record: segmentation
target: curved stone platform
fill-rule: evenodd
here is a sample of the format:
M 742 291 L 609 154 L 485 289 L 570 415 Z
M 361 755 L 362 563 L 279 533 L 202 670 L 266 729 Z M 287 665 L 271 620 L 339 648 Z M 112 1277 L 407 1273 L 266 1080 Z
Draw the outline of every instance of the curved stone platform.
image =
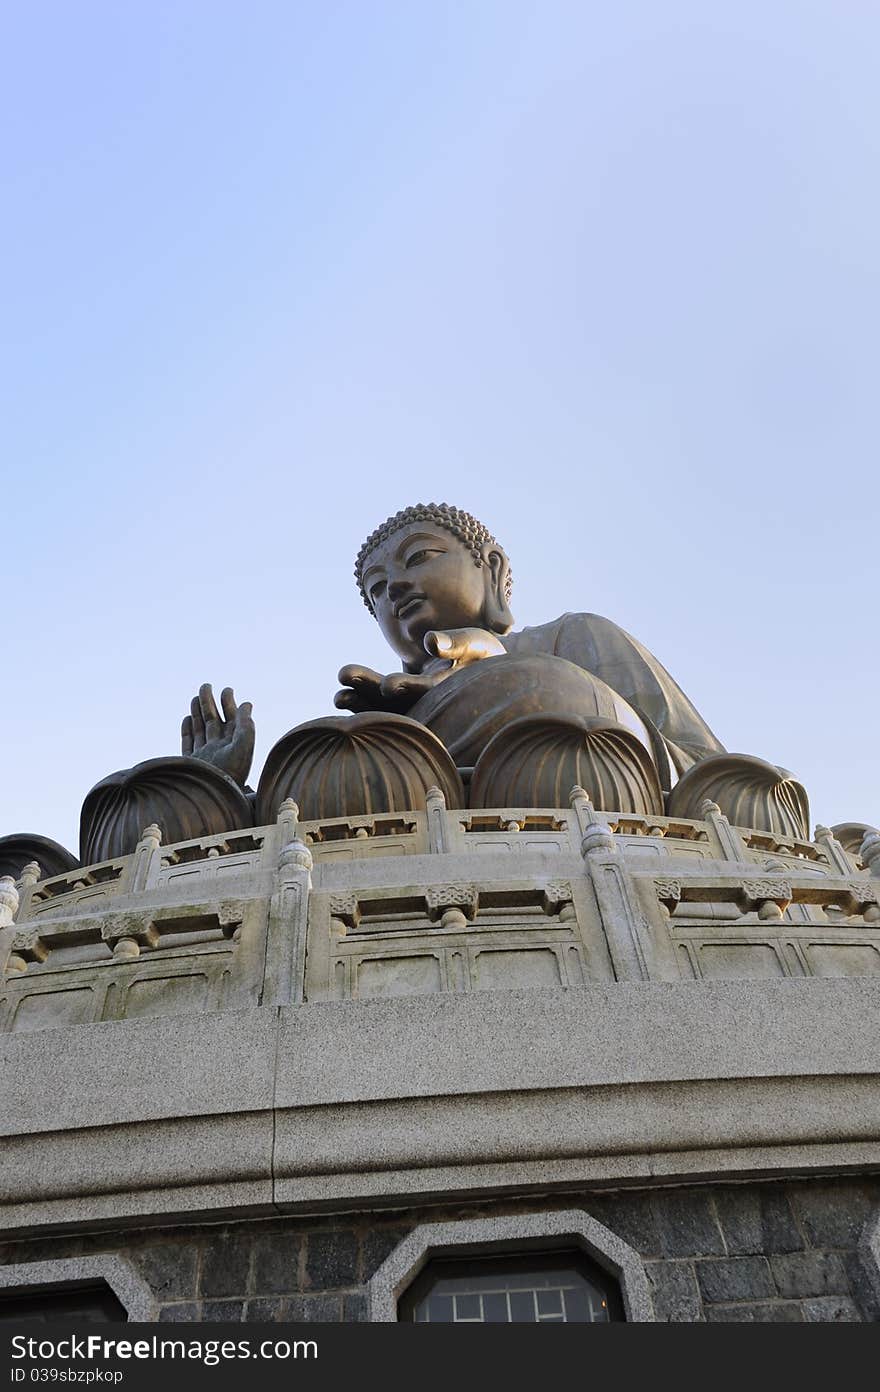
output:
M 0 1031 L 21 1032 L 114 1020 L 199 1014 L 217 1009 L 518 989 L 558 989 L 625 981 L 766 980 L 880 975 L 880 884 L 826 831 L 813 843 L 735 828 L 709 803 L 704 821 L 598 814 L 579 791 L 568 808 L 448 810 L 439 790 L 431 790 L 425 812 L 299 823 L 294 803 L 285 803 L 275 824 L 163 847 L 157 827 L 147 828 L 135 854 L 40 881 L 37 866 L 26 867 L 18 886 L 15 924 L 0 931 Z
M 422 1205 L 559 1202 L 574 1194 L 870 1174 L 880 1169 L 880 880 L 824 828 L 811 843 L 733 826 L 709 803 L 699 821 L 598 814 L 578 789 L 566 808 L 450 810 L 435 789 L 425 811 L 301 823 L 291 802 L 269 826 L 164 846 L 155 827 L 146 828 L 134 855 L 42 880 L 35 865 L 0 886 L 2 1110 L 6 1163 L 0 1185 L 2 1229 L 18 1238 L 177 1224 L 406 1210 Z

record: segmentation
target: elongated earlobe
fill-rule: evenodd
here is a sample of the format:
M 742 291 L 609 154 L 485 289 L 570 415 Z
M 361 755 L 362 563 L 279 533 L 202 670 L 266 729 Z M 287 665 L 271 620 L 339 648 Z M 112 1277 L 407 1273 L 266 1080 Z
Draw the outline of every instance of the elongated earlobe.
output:
M 506 555 L 500 548 L 488 546 L 484 547 L 483 566 L 485 581 L 485 598 L 483 615 L 484 625 L 488 631 L 501 635 L 508 633 L 513 626 L 514 619 L 507 600 L 510 586 L 510 565 Z

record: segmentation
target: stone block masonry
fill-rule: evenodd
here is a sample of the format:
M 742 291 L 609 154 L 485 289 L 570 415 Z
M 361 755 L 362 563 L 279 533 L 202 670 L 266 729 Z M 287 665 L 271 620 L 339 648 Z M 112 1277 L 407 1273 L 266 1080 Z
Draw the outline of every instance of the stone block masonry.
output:
M 2 1266 L 112 1253 L 130 1261 L 153 1293 L 159 1322 L 363 1321 L 369 1318 L 368 1281 L 386 1257 L 419 1224 L 505 1215 L 551 1213 L 560 1208 L 582 1209 L 633 1248 L 644 1264 L 657 1322 L 784 1322 L 873 1321 L 880 1319 L 880 1278 L 862 1236 L 880 1212 L 880 1178 L 866 1178 L 583 1192 L 549 1200 L 424 1208 L 316 1217 L 299 1216 L 122 1232 L 85 1233 L 10 1242 L 0 1249 Z

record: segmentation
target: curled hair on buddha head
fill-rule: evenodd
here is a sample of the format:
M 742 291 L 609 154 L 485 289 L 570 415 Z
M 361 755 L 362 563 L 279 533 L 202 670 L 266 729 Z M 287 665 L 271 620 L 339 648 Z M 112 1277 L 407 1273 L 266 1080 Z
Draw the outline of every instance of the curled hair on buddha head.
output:
M 512 627 L 513 619 L 508 606 L 512 588 L 512 575 L 504 550 L 485 526 L 470 514 L 446 503 L 428 503 L 408 507 L 391 516 L 369 535 L 359 550 L 354 569 L 355 577 L 365 605 L 375 618 L 375 611 L 363 584 L 363 573 L 366 560 L 372 550 L 395 532 L 414 523 L 426 522 L 448 531 L 470 550 L 476 566 L 480 567 L 486 564 L 484 548 L 488 546 L 496 551 L 503 559 L 503 577 L 500 595 L 487 600 L 487 624 L 493 632 L 506 633 Z

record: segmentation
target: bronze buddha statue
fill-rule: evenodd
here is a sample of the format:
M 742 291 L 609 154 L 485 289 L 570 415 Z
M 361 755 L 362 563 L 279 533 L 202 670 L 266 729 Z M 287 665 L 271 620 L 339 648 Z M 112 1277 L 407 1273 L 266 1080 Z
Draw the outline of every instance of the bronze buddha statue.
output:
M 336 697 L 337 706 L 353 710 L 380 709 L 401 711 L 431 724 L 430 714 L 440 703 L 426 699 L 438 684 L 475 663 L 498 657 L 517 658 L 517 677 L 492 665 L 494 684 L 508 690 L 507 719 L 529 668 L 542 668 L 543 713 L 572 714 L 577 685 L 559 664 L 568 663 L 597 678 L 607 689 L 618 719 L 644 736 L 646 720 L 658 731 L 678 773 L 709 754 L 724 749 L 664 667 L 634 639 L 609 620 L 591 614 L 569 613 L 547 624 L 515 632 L 509 605 L 513 580 L 507 554 L 479 521 L 453 507 L 432 504 L 409 508 L 389 519 L 368 538 L 358 555 L 355 572 L 364 601 L 403 664 L 403 673 L 384 677 L 363 667 L 347 666 L 339 673 L 345 688 Z M 449 746 L 453 752 L 478 753 L 472 733 L 457 729 Z
M 597 807 L 615 811 L 697 816 L 705 797 L 723 796 L 727 782 L 750 791 L 738 811 L 792 834 L 807 834 L 805 796 L 785 771 L 748 757 L 728 754 L 672 677 L 651 653 L 609 619 L 571 612 L 545 625 L 514 631 L 510 604 L 512 581 L 509 557 L 483 524 L 466 512 L 443 503 L 411 506 L 389 518 L 366 539 L 356 559 L 355 576 L 364 602 L 401 662 L 403 670 L 386 675 L 353 663 L 342 668 L 335 706 L 356 715 L 353 723 L 339 717 L 309 723 L 284 737 L 270 754 L 257 797 L 257 822 L 270 818 L 284 792 L 317 816 L 381 809 L 382 800 L 424 800 L 418 784 L 431 776 L 423 768 L 393 794 L 387 778 L 370 781 L 369 766 L 404 764 L 418 744 L 421 756 L 443 768 L 451 794 L 472 805 L 563 805 L 573 782 L 588 784 Z M 250 704 L 236 706 L 231 689 L 223 691 L 219 712 L 209 686 L 204 686 L 183 723 L 183 752 L 214 764 L 244 784 L 254 743 Z M 334 795 L 313 801 L 308 791 L 321 763 L 325 783 L 334 738 L 369 743 L 351 756 Z M 704 777 L 678 782 L 698 765 L 705 765 Z M 414 723 L 435 736 L 434 743 L 411 729 Z
M 650 652 L 610 620 L 586 613 L 568 613 L 547 624 L 515 631 L 510 605 L 512 583 L 509 558 L 494 537 L 472 515 L 444 503 L 412 506 L 392 516 L 368 537 L 356 558 L 355 575 L 365 604 L 401 662 L 401 671 L 385 675 L 352 663 L 342 668 L 334 704 L 346 713 L 311 721 L 287 733 L 270 751 L 255 794 L 245 786 L 253 757 L 254 725 L 249 701 L 237 704 L 231 687 L 221 693 L 219 709 L 209 684 L 202 687 L 182 725 L 182 757 L 155 759 L 102 780 L 87 796 L 81 814 L 80 858 L 87 865 L 130 852 L 147 823 L 159 823 L 166 844 L 273 821 L 283 800 L 293 798 L 304 821 L 424 808 L 429 789 L 439 787 L 452 807 L 550 808 L 564 806 L 575 783 L 587 789 L 597 810 L 620 814 L 700 818 L 707 798 L 738 824 L 791 837 L 809 837 L 809 808 L 803 788 L 784 770 L 749 756 L 728 754 L 671 676 Z M 7 850 L 24 853 L 22 837 Z

